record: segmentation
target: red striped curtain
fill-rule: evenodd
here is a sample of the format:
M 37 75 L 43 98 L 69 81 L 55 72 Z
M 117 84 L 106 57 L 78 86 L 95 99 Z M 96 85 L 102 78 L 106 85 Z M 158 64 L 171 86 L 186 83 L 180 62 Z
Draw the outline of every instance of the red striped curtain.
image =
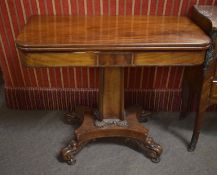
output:
M 172 15 L 176 16 L 189 15 L 192 5 L 197 4 L 217 5 L 217 0 L 0 0 L 0 63 L 4 78 L 5 84 L 5 94 L 7 106 L 12 108 L 25 109 L 73 109 L 75 105 L 80 105 L 96 106 L 98 93 L 98 68 L 29 68 L 22 65 L 14 41 L 24 25 L 31 15 Z M 180 98 L 181 85 L 184 67 L 144 67 L 140 68 L 125 68 L 125 86 L 126 106 L 137 104 L 143 105 L 146 109 L 160 111 L 158 110 L 176 111 L 180 110 L 181 99 Z

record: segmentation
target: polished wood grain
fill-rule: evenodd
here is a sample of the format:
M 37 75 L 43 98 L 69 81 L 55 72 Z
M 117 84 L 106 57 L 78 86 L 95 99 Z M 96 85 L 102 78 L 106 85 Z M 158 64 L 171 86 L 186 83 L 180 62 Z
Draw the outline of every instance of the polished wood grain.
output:
M 87 66 L 91 67 L 95 66 L 102 67 L 111 67 L 142 66 L 153 66 L 182 65 L 198 65 L 204 62 L 205 51 L 201 50 L 202 51 L 157 51 L 135 52 L 96 52 L 98 51 L 92 52 L 65 52 L 67 51 L 61 52 L 30 52 L 20 51 L 20 55 L 24 64 L 35 67 L 63 67 L 68 66 L 66 67 L 73 66 L 73 67 L 80 66 Z
M 133 66 L 132 62 L 133 58 L 133 54 L 135 53 L 131 52 L 100 52 L 98 55 L 98 66 L 117 66 L 115 67 L 119 66 L 123 67 L 124 66 Z
M 153 66 L 158 66 L 177 65 L 199 65 L 203 63 L 204 61 L 205 53 L 204 51 L 198 52 L 194 51 L 190 52 L 184 51 L 180 52 L 176 51 L 165 51 L 163 52 L 157 51 L 153 52 L 140 52 L 135 53 L 133 63 L 133 65 L 142 66 L 148 66 L 146 65 Z
M 89 114 L 85 114 L 83 123 L 82 124 L 75 132 L 77 136 L 77 141 L 81 143 L 86 143 L 84 142 L 93 140 L 97 138 L 114 137 L 121 137 L 138 139 L 142 141 L 146 141 L 145 140 L 148 135 L 144 135 L 144 133 L 148 133 L 148 129 L 144 128 L 141 124 L 138 124 L 137 118 L 135 113 L 127 116 L 128 126 L 129 127 L 123 127 L 113 126 L 109 127 L 109 126 L 103 129 L 99 128 L 97 128 L 94 124 L 93 116 L 92 116 Z
M 41 53 L 37 52 L 26 52 L 20 51 L 20 53 L 22 60 L 25 65 L 37 67 L 55 67 L 74 66 L 96 66 L 97 64 L 97 56 L 95 53 L 91 52 L 45 52 Z
M 34 16 L 29 19 L 27 24 L 17 38 L 16 43 L 20 49 L 31 50 L 46 50 L 50 49 L 57 50 L 83 50 L 81 49 L 90 50 L 111 50 L 109 49 L 118 50 L 139 50 L 152 49 L 163 50 L 167 49 L 171 50 L 182 49 L 206 49 L 209 45 L 210 41 L 209 37 L 204 34 L 202 30 L 189 19 L 186 17 L 162 16 L 86 16 L 79 16 L 75 17 L 69 16 Z
M 115 67 L 111 68 L 101 68 L 100 71 L 100 85 L 99 104 L 99 110 L 101 119 L 114 118 L 119 118 L 120 120 L 124 120 L 125 116 L 124 115 L 124 86 L 124 69 L 119 67 L 115 68 Z

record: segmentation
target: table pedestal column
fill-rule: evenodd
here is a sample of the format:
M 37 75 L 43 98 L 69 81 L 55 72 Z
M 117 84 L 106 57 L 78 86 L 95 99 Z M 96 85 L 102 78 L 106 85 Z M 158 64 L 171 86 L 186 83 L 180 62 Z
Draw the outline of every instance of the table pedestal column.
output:
M 120 67 L 107 67 L 105 68 L 100 68 L 100 81 L 99 104 L 99 110 L 97 111 L 87 110 L 81 113 L 78 118 L 81 124 L 81 125 L 75 132 L 75 139 L 66 147 L 62 149 L 62 155 L 64 160 L 71 164 L 75 163 L 75 154 L 79 152 L 86 144 L 99 138 L 112 137 L 116 137 L 123 138 L 128 143 L 132 142 L 134 146 L 135 146 L 144 152 L 146 156 L 150 158 L 154 162 L 159 162 L 162 151 L 162 147 L 158 144 L 154 142 L 152 138 L 148 136 L 148 129 L 145 128 L 138 122 L 137 117 L 140 114 L 136 112 L 124 112 L 124 69 Z M 70 121 L 70 115 L 69 118 Z
M 111 67 L 109 68 L 101 68 L 100 71 L 100 77 L 99 98 L 99 111 L 100 115 L 99 119 L 101 120 L 108 119 L 115 119 L 124 120 L 125 116 L 124 111 L 124 72 L 123 68 L 115 67 Z

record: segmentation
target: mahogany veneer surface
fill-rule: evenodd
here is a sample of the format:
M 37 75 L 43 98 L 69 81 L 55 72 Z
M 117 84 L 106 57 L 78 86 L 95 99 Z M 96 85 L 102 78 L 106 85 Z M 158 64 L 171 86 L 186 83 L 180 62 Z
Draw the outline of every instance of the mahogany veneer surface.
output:
M 200 51 L 157 51 L 129 52 L 118 52 L 120 51 L 112 52 L 83 52 L 61 51 L 57 51 L 59 52 L 54 51 L 44 52 L 20 51 L 20 53 L 23 63 L 29 66 L 46 67 L 82 66 L 87 66 L 91 67 L 95 66 L 106 67 L 110 66 L 114 67 L 137 66 L 147 66 L 147 65 L 151 66 L 158 65 L 156 66 L 173 65 L 198 65 L 204 63 L 205 51 L 198 50 Z
M 107 50 L 111 49 L 116 50 L 122 50 L 127 49 L 136 50 L 155 49 L 159 50 L 172 49 L 205 49 L 209 46 L 210 40 L 199 27 L 186 17 L 162 16 L 92 16 L 79 16 L 75 17 L 69 16 L 32 16 L 29 20 L 23 31 L 21 32 L 16 41 L 17 46 L 23 49 L 34 50 L 46 48 L 46 52 L 48 48 L 57 50 L 66 49 L 75 49 L 79 50 L 82 49 Z

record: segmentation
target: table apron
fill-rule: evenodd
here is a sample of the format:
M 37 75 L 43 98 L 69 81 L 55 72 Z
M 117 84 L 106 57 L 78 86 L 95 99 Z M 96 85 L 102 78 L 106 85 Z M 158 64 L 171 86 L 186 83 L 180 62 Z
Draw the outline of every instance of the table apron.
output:
M 152 51 L 124 52 L 111 51 L 109 52 L 90 51 L 84 52 L 54 52 L 56 51 L 48 52 L 33 52 L 19 51 L 22 60 L 27 66 L 40 67 L 67 67 L 71 66 L 75 67 L 77 66 L 100 67 L 106 67 L 110 66 L 112 67 L 119 66 L 117 67 L 140 66 L 178 66 L 199 65 L 204 62 L 205 54 L 205 50 L 197 50 L 195 51 Z

